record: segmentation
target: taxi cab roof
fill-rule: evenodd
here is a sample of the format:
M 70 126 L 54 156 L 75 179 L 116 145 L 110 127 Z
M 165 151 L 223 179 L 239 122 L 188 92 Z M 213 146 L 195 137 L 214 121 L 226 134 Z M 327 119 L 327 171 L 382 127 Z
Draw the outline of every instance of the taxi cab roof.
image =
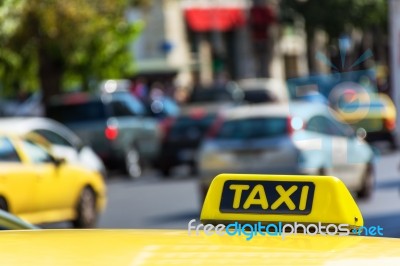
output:
M 283 117 L 294 116 L 298 116 L 306 119 L 316 114 L 335 112 L 328 106 L 323 104 L 317 103 L 313 103 L 298 101 L 287 103 L 281 103 L 261 105 L 243 106 L 228 110 L 222 114 L 225 119 L 237 119 L 257 117 L 271 117 L 276 116 Z
M 255 236 L 251 241 L 247 241 L 242 237 L 217 236 L 189 235 L 187 231 L 181 230 L 41 230 L 39 231 L 6 231 L 1 233 L 0 250 L 1 265 L 25 266 L 38 265 L 44 266 L 51 265 L 61 266 L 66 265 L 82 266 L 93 265 L 99 266 L 106 265 L 126 266 L 139 265 L 190 265 L 194 263 L 198 265 L 311 265 L 321 264 L 334 265 L 358 265 L 366 263 L 370 265 L 385 264 L 400 265 L 400 256 L 398 252 L 399 240 L 395 239 L 349 236 L 345 237 L 337 236 L 312 236 L 296 235 L 284 240 L 278 237 Z

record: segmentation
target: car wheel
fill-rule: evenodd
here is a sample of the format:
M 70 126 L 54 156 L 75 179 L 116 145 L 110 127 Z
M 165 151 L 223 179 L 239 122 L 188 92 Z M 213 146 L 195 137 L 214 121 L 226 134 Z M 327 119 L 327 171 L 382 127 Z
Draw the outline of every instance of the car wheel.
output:
M 125 163 L 126 171 L 129 177 L 129 178 L 134 179 L 139 178 L 142 174 L 142 167 L 141 162 L 140 155 L 136 148 L 132 148 L 126 153 L 125 158 Z
M 96 197 L 94 191 L 90 188 L 86 187 L 82 192 L 78 203 L 77 210 L 77 218 L 73 223 L 74 227 L 77 228 L 93 228 L 95 225 L 97 220 L 96 201 Z
M 4 198 L 0 197 L 0 209 L 6 211 L 8 211 L 8 206 L 6 200 Z
M 367 199 L 371 197 L 374 189 L 375 179 L 374 180 L 373 170 L 371 166 L 369 165 L 366 170 L 363 177 L 363 183 L 361 188 L 358 192 L 357 190 L 357 197 L 360 199 Z

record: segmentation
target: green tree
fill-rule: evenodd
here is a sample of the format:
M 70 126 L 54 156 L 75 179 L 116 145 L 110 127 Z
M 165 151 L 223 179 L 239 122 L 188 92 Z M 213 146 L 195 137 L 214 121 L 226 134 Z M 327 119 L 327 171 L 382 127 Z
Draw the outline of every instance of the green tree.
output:
M 47 103 L 50 97 L 61 92 L 64 86 L 70 82 L 76 80 L 84 87 L 88 87 L 89 79 L 117 78 L 132 74 L 134 70 L 133 59 L 129 50 L 128 45 L 140 31 L 142 23 L 129 23 L 125 15 L 127 7 L 137 1 L 117 0 L 4 0 L 0 4 L 0 44 L 2 48 L 0 54 L 0 75 L 1 81 L 5 87 L 40 87 L 44 95 L 44 102 Z
M 318 0 L 283 0 L 281 6 L 283 14 L 291 14 L 296 13 L 301 15 L 304 17 L 306 24 L 306 32 L 312 36 L 316 29 L 321 29 L 327 32 L 330 37 L 336 38 L 351 28 L 366 29 L 377 26 L 381 30 L 385 32 L 387 31 L 387 0 L 326 0 L 322 1 Z
M 281 10 L 283 18 L 290 20 L 299 15 L 304 18 L 305 24 L 305 28 L 307 35 L 308 50 L 310 68 L 313 70 L 313 61 L 311 47 L 311 43 L 314 37 L 316 30 L 323 30 L 328 34 L 330 42 L 337 45 L 337 40 L 343 33 L 348 33 L 353 29 L 357 29 L 366 32 L 366 31 L 373 32 L 375 36 L 380 36 L 374 39 L 375 46 L 383 46 L 387 35 L 388 14 L 388 7 L 387 0 L 296 0 L 282 0 L 281 5 Z

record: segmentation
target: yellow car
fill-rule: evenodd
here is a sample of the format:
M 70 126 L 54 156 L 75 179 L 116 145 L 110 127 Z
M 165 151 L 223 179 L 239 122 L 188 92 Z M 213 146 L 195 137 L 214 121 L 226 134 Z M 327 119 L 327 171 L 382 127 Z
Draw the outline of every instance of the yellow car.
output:
M 338 119 L 349 124 L 357 130 L 360 129 L 364 129 L 364 135 L 366 132 L 366 140 L 371 142 L 383 140 L 389 142 L 393 150 L 397 147 L 394 134 L 396 123 L 396 108 L 390 97 L 382 93 L 357 93 L 351 90 L 347 91 L 344 91 L 342 99 L 336 103 L 335 108 L 339 115 Z
M 104 209 L 106 202 L 106 188 L 102 177 L 97 173 L 78 166 L 70 165 L 63 161 L 52 156 L 44 147 L 36 142 L 33 137 L 22 138 L 7 134 L 0 134 L 0 208 L 18 216 L 27 221 L 34 224 L 65 221 L 72 221 L 75 227 L 93 227 L 100 212 Z
M 19 232 L 15 231 L 0 232 L 0 265 L 24 266 L 39 265 L 44 266 L 63 265 L 86 266 L 91 265 L 102 266 L 165 265 L 349 265 L 400 265 L 400 240 L 372 236 L 384 233 L 380 227 L 364 227 L 361 213 L 345 185 L 338 178 L 326 176 L 292 176 L 224 174 L 216 177 L 213 181 L 206 197 L 200 217 L 202 224 L 192 220 L 188 224 L 188 230 L 47 230 Z M 263 230 L 253 230 L 252 225 L 264 226 Z M 296 226 L 301 228 L 300 224 L 305 228 L 295 232 L 290 228 Z M 318 224 L 318 233 L 308 228 L 316 228 Z M 266 230 L 275 226 L 276 230 Z

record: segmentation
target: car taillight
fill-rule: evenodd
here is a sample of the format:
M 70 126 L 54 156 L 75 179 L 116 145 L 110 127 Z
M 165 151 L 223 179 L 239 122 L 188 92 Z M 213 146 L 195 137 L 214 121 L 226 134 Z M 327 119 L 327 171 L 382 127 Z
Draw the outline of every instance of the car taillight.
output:
M 78 92 L 80 93 L 73 93 L 69 95 L 63 97 L 63 103 L 66 104 L 79 104 L 86 103 L 90 98 L 90 96 L 86 93 L 82 93 Z
M 218 133 L 223 123 L 223 119 L 221 116 L 217 116 L 214 121 L 209 128 L 209 129 L 206 135 L 206 138 L 214 138 Z
M 206 115 L 206 111 L 202 108 L 194 108 L 196 109 L 192 109 L 189 114 L 190 118 L 195 119 L 193 120 L 198 120 L 203 119 Z
M 396 126 L 396 122 L 395 119 L 385 119 L 384 122 L 385 128 L 390 131 L 394 130 Z
M 296 131 L 298 131 L 305 128 L 305 124 L 303 120 L 299 117 L 288 117 L 287 122 L 288 134 L 291 135 Z
M 118 128 L 114 126 L 107 126 L 105 130 L 105 135 L 107 139 L 111 140 L 115 140 L 117 138 L 119 131 L 118 133 Z
M 166 118 L 160 122 L 159 126 L 161 133 L 161 138 L 164 139 L 165 139 L 175 120 L 175 118 L 171 117 L 167 118 Z

